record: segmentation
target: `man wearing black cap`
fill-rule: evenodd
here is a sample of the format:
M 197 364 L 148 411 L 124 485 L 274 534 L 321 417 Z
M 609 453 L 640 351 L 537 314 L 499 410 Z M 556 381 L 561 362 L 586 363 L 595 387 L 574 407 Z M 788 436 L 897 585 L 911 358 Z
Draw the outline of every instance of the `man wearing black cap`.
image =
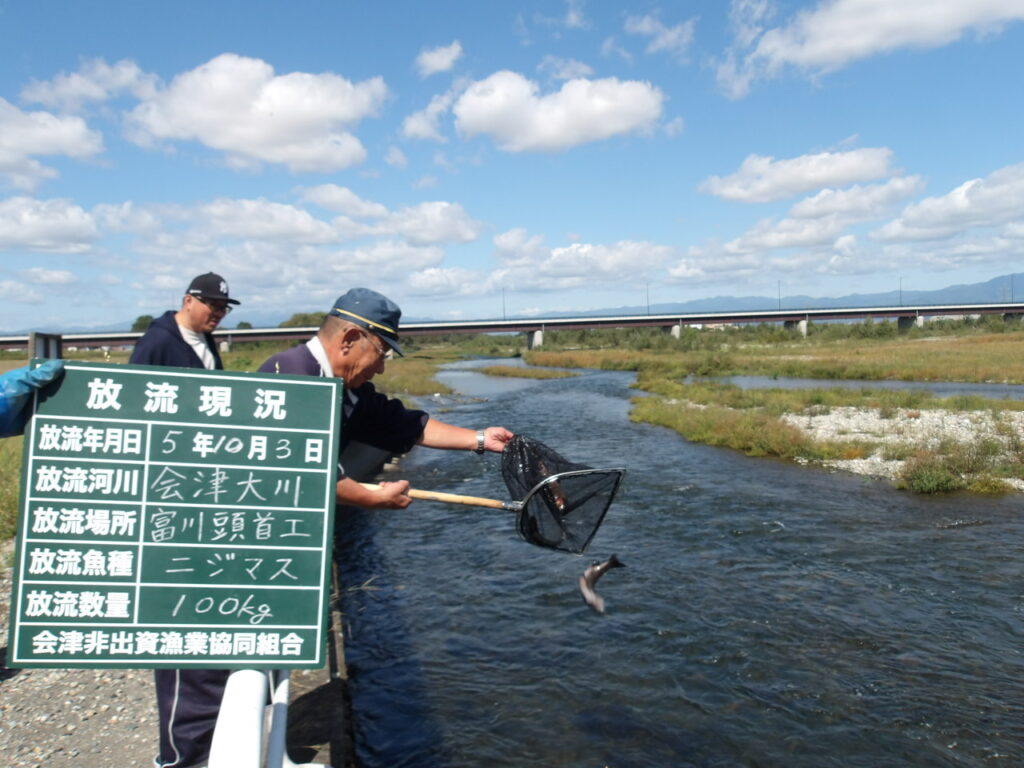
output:
M 338 298 L 312 340 L 270 357 L 260 368 L 261 372 L 330 376 L 344 379 L 346 400 L 340 441 L 342 449 L 353 440 L 396 454 L 406 453 L 417 444 L 435 448 L 501 452 L 514 434 L 501 426 L 474 431 L 436 420 L 423 411 L 405 408 L 401 402 L 376 392 L 370 380 L 383 371 L 388 351 L 401 356 L 398 333 L 401 310 L 390 299 L 370 289 L 355 288 Z M 409 487 L 408 481 L 383 483 L 373 491 L 346 476 L 340 478 L 336 489 L 339 502 L 367 508 L 405 508 L 413 501 L 406 493 Z
M 207 760 L 229 670 L 209 669 L 155 669 L 154 673 L 158 711 L 160 751 L 153 764 L 159 768 L 183 768 L 200 765 Z M 238 301 L 229 297 L 228 285 L 220 275 L 211 272 L 196 277 L 188 287 L 178 311 L 169 310 L 154 321 L 136 345 L 129 362 L 135 364 L 223 370 L 223 366 L 212 332 Z
M 212 332 L 238 301 L 229 297 L 227 282 L 220 276 L 211 272 L 196 277 L 188 287 L 179 311 L 169 310 L 153 321 L 149 328 L 137 343 L 129 360 L 133 364 L 155 365 L 215 369 L 219 370 L 223 367 Z

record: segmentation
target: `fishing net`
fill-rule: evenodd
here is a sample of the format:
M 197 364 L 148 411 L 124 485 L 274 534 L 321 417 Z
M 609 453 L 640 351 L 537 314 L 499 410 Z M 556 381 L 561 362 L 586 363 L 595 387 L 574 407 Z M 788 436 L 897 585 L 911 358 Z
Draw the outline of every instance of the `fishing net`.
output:
M 604 519 L 621 482 L 624 469 L 594 469 L 569 461 L 539 441 L 517 434 L 506 446 L 502 455 L 502 474 L 511 496 L 518 501 L 517 531 L 524 540 L 536 545 L 577 554 L 584 552 Z

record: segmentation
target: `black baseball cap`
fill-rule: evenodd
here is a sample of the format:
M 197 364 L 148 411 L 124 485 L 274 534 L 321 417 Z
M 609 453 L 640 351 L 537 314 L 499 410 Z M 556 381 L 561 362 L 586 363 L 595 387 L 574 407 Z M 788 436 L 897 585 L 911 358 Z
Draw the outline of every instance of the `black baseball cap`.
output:
M 223 277 L 214 273 L 210 272 L 195 277 L 189 286 L 187 294 L 200 298 L 212 299 L 225 301 L 229 304 L 237 305 L 241 302 L 229 297 L 228 286 Z

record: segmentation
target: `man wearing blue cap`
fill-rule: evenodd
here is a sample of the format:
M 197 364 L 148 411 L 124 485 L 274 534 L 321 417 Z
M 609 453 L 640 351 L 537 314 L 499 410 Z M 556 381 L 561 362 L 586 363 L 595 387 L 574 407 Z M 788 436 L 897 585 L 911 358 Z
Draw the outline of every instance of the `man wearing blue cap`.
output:
M 435 448 L 501 452 L 514 434 L 503 427 L 490 427 L 477 431 L 448 424 L 432 418 L 424 411 L 405 408 L 401 402 L 376 392 L 370 380 L 383 371 L 388 350 L 402 357 L 398 334 L 401 311 L 396 304 L 381 294 L 366 288 L 354 288 L 338 298 L 316 335 L 307 342 L 270 357 L 258 370 L 264 372 L 338 377 L 344 379 L 346 400 L 341 442 L 342 449 L 353 440 L 396 454 L 405 454 L 417 444 Z M 378 489 L 370 490 L 346 475 L 337 483 L 337 496 L 340 503 L 369 508 L 405 509 L 413 500 L 406 494 L 409 487 L 408 481 L 382 483 Z

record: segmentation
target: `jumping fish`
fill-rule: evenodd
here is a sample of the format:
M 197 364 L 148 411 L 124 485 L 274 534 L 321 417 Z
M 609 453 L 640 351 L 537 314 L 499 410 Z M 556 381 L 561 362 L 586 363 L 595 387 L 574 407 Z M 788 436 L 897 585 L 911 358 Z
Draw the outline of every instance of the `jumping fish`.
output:
M 597 612 L 603 614 L 605 609 L 604 599 L 593 590 L 597 581 L 610 569 L 625 566 L 614 553 L 609 559 L 604 562 L 595 561 L 584 573 L 579 579 L 579 586 L 584 602 Z

